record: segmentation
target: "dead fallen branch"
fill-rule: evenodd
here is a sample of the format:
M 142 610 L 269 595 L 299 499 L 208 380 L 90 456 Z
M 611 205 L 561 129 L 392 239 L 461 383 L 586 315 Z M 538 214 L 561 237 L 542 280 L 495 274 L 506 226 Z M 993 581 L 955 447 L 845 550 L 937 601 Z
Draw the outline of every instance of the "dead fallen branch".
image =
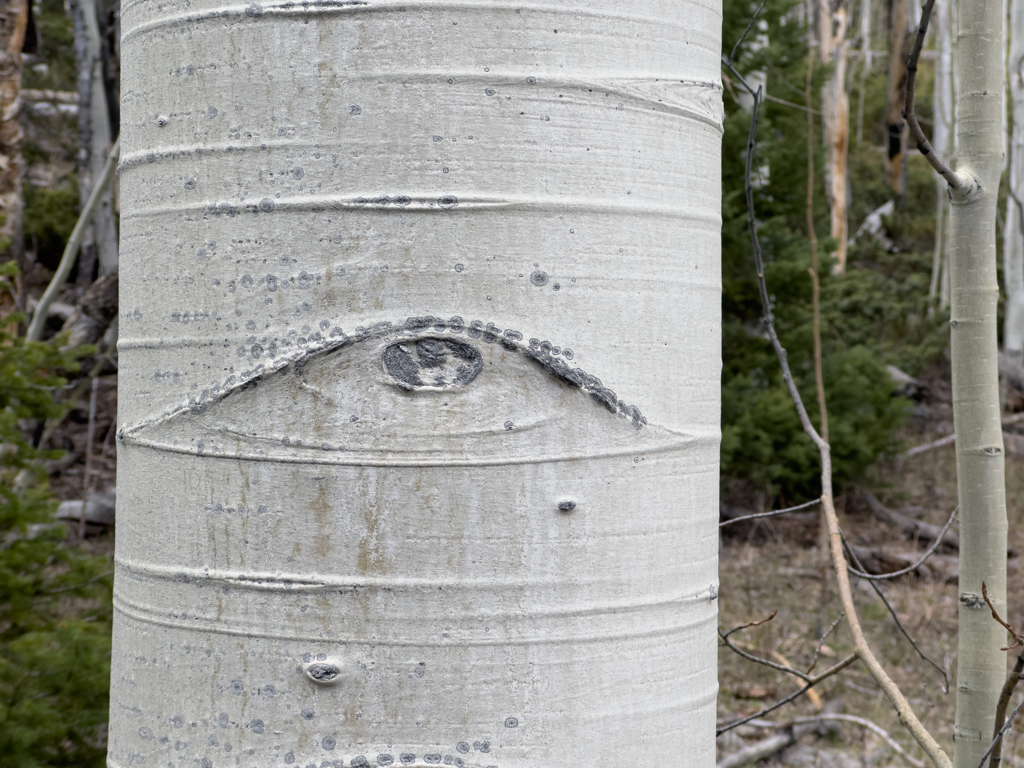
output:
M 931 541 L 939 541 L 951 547 L 958 549 L 960 543 L 958 534 L 940 526 L 920 521 L 896 511 L 886 508 L 871 492 L 864 492 L 863 497 L 876 518 L 899 528 L 909 537 Z
M 844 722 L 855 724 L 868 730 L 881 738 L 888 746 L 908 763 L 916 768 L 925 768 L 925 763 L 907 753 L 889 733 L 875 723 L 865 718 L 852 715 L 825 712 L 819 715 L 798 718 L 782 723 L 756 720 L 749 723 L 756 727 L 783 730 L 784 733 L 766 738 L 718 762 L 715 768 L 739 768 L 776 753 L 796 743 L 801 738 L 819 729 L 822 724 Z M 790 740 L 781 747 L 777 746 L 785 736 L 792 736 Z M 769 747 L 775 747 L 774 752 L 766 752 Z

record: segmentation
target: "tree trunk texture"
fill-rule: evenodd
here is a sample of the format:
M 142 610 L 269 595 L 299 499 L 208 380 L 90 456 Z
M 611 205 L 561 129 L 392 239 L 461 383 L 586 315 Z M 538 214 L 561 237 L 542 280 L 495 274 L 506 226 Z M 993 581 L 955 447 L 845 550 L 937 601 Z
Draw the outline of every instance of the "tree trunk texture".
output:
M 79 100 L 79 179 L 80 197 L 84 204 L 95 181 L 99 177 L 114 139 L 107 96 L 104 72 L 104 54 L 102 0 L 69 0 L 74 28 Z M 98 258 L 100 275 L 108 274 L 117 270 L 118 258 L 118 242 L 113 204 L 114 196 L 112 190 L 104 194 L 82 246 L 79 265 L 78 283 L 88 285 L 91 281 Z
M 908 39 L 909 17 L 909 0 L 891 0 L 889 32 L 889 60 L 887 86 L 888 102 L 888 115 L 887 182 L 894 192 L 898 208 L 902 208 L 906 192 L 906 182 L 905 157 L 908 131 L 902 115 L 905 97 L 907 55 L 909 51 Z
M 1011 100 L 1012 129 L 1008 141 L 1008 167 L 1007 182 L 1008 194 L 1004 228 L 1004 281 L 1007 298 L 1007 306 L 1004 324 L 1004 350 L 1018 360 L 1024 355 L 1024 0 L 1010 0 L 1009 17 L 1008 89 Z
M 23 132 L 20 122 L 21 103 L 20 92 L 22 65 L 21 55 L 28 21 L 29 5 L 27 0 L 7 0 L 0 8 L 0 217 L 0 250 L 10 249 L 10 254 L 20 262 L 22 253 L 22 208 L 21 179 L 24 167 L 21 151 Z
M 836 249 L 831 255 L 835 262 L 832 270 L 839 275 L 845 271 L 848 235 L 847 164 L 849 136 L 849 101 L 846 85 L 848 54 L 848 11 L 845 0 L 840 1 L 834 9 L 830 0 L 818 0 L 819 51 L 823 63 L 833 67 L 822 94 L 822 118 L 824 138 L 826 145 L 825 170 L 826 195 L 830 213 L 830 236 L 836 240 Z
M 959 631 L 955 765 L 959 768 L 976 768 L 992 737 L 996 703 L 1006 674 L 1005 631 L 992 618 L 982 598 L 983 581 L 996 608 L 1005 616 L 1007 524 L 1005 502 L 1004 459 L 997 364 L 997 308 L 998 296 L 995 227 L 1003 148 L 1004 42 L 1002 0 L 976 0 L 958 3 L 957 122 L 957 174 L 974 178 L 981 189 L 967 196 L 955 195 L 950 208 L 951 252 L 951 356 L 960 518 Z
M 118 519 L 109 765 L 200 766 L 537 766 L 714 765 L 715 747 L 720 351 L 721 4 L 716 0 L 591 0 L 584 8 L 483 2 L 396 3 L 171 0 L 124 5 L 122 23 L 122 229 Z
M 955 149 L 953 145 L 955 109 L 953 66 L 953 50 L 955 11 L 955 0 L 937 0 L 930 25 L 935 29 L 936 48 L 935 79 L 933 94 L 933 121 L 932 140 L 934 148 L 942 158 L 954 157 Z M 948 307 L 948 289 L 942 282 L 948 283 L 948 240 L 949 198 L 947 183 L 940 177 L 936 177 L 936 231 L 933 264 L 929 293 L 931 299 L 941 298 L 941 307 Z

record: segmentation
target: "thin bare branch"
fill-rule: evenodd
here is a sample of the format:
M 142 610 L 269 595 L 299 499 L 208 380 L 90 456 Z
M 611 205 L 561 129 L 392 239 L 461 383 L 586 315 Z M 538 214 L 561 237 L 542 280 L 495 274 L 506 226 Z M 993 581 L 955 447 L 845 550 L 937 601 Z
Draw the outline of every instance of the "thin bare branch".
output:
M 896 710 L 900 720 L 938 768 L 953 768 L 950 758 L 916 716 L 902 692 L 880 664 L 866 641 L 855 610 L 840 530 L 832 499 L 832 477 L 830 447 L 821 437 L 811 422 L 790 370 L 786 351 L 779 340 L 774 327 L 774 319 L 764 273 L 762 251 L 758 236 L 753 197 L 753 164 L 756 151 L 756 139 L 762 95 L 760 87 L 756 92 L 743 80 L 745 86 L 754 96 L 747 147 L 745 175 L 745 188 L 748 213 L 748 224 L 757 273 L 759 291 L 762 304 L 764 325 L 780 363 L 784 380 L 805 432 L 818 449 L 821 459 L 822 504 L 828 531 L 833 564 L 836 574 L 841 602 L 855 643 L 855 655 L 863 661 Z M 724 63 L 735 73 L 730 62 Z
M 814 116 L 820 116 L 823 114 L 819 111 L 802 105 L 767 94 L 763 94 L 763 98 L 768 101 L 791 107 L 805 112 Z
M 959 507 L 955 507 L 947 522 L 941 530 L 939 535 L 918 561 L 904 568 L 894 572 L 883 574 L 871 574 L 848 565 L 849 572 L 857 577 L 870 581 L 880 581 L 892 579 L 912 572 L 922 565 L 936 550 L 943 541 L 944 536 L 956 518 Z
M 921 129 L 914 107 L 917 67 L 923 47 L 935 0 L 926 0 L 922 9 L 920 24 L 914 45 L 908 59 L 904 110 L 903 115 L 918 146 L 919 151 L 928 161 L 936 172 L 942 176 L 953 190 L 960 194 L 966 194 L 969 190 L 969 186 L 965 179 L 954 172 L 935 153 L 933 148 Z
M 1001 745 L 1002 737 L 1011 725 L 1013 720 L 1019 712 L 1024 706 L 1024 699 L 1022 699 L 1009 716 L 1006 721 L 996 734 L 991 744 L 984 754 L 979 764 L 978 768 L 984 768 L 986 760 L 993 754 L 997 747 Z
M 1014 639 L 1014 644 L 1000 649 L 1005 651 L 1024 645 L 1024 639 L 1013 627 L 1003 620 L 989 598 L 987 592 L 987 585 L 985 581 L 982 582 L 982 591 L 983 599 L 990 609 L 993 619 L 1007 630 Z
M 1002 760 L 1002 738 L 1001 734 L 1010 700 L 1014 689 L 1024 673 L 1024 649 L 1018 655 L 1014 668 L 1008 676 L 1001 691 L 997 704 L 994 728 L 994 739 L 989 768 L 998 768 Z
M 772 705 L 750 715 L 725 724 L 716 728 L 716 736 L 768 714 L 795 700 L 815 686 L 844 669 L 857 660 L 857 653 L 852 653 L 836 664 L 815 677 L 811 678 L 803 687 Z
M 812 672 L 816 665 L 825 641 L 830 634 L 835 629 L 845 616 L 844 612 L 840 612 L 839 616 L 836 619 L 822 635 L 817 644 L 811 664 L 807 670 L 808 675 Z
M 761 104 L 763 100 L 761 88 L 754 90 L 740 78 L 744 85 L 754 97 L 747 147 L 745 174 L 745 194 L 748 211 L 748 224 L 757 273 L 759 292 L 762 304 L 764 326 L 778 357 L 786 385 L 804 430 L 818 449 L 821 459 L 822 504 L 828 531 L 833 564 L 836 574 L 841 602 L 855 643 L 855 656 L 861 659 L 895 708 L 900 720 L 938 768 L 952 768 L 952 761 L 935 739 L 925 728 L 910 706 L 905 696 L 878 661 L 865 638 L 854 606 L 838 519 L 833 504 L 831 457 L 829 444 L 823 440 L 811 422 L 790 370 L 787 354 L 775 331 L 773 315 L 765 278 L 761 246 L 758 237 L 753 196 L 753 165 L 756 152 L 756 139 Z M 739 77 L 731 63 L 723 58 L 723 63 Z M 801 691 L 775 706 L 770 711 L 805 691 Z
M 914 649 L 921 659 L 936 669 L 943 676 L 943 692 L 948 694 L 949 678 L 946 669 L 935 662 L 923 652 L 905 628 L 895 610 L 887 599 L 879 586 L 873 580 L 869 580 L 870 585 L 881 600 L 892 617 L 897 627 Z M 853 560 L 862 572 L 865 568 L 840 531 L 843 543 Z M 850 572 L 855 571 L 847 565 Z
M 115 143 L 91 192 L 84 205 L 64 250 L 60 263 L 49 284 L 40 298 L 26 333 L 26 340 L 37 341 L 41 339 L 49 308 L 58 295 L 74 264 L 86 230 L 96 212 L 105 190 L 115 175 L 119 156 L 119 138 Z
M 956 437 L 954 433 L 922 445 L 911 448 L 901 455 L 899 458 L 906 459 L 942 447 L 949 445 L 954 444 Z
M 720 522 L 720 528 L 742 521 L 772 517 L 807 509 L 816 506 L 820 504 L 820 499 L 814 499 L 814 500 L 798 505 L 778 510 L 761 513 L 746 515 Z
M 728 58 L 730 65 L 735 61 L 735 56 L 740 46 L 753 26 L 757 18 L 767 3 L 767 0 L 762 0 L 761 4 L 757 8 L 752 15 L 746 27 L 740 37 L 736 42 L 732 49 Z
M 723 640 L 727 638 L 736 632 L 749 628 L 758 626 L 769 622 L 774 619 L 778 612 L 777 608 L 767 617 L 763 619 L 749 622 L 731 629 L 723 634 L 719 629 L 719 634 L 721 635 Z
M 812 678 L 807 674 L 798 670 L 790 665 L 778 663 L 762 657 L 756 656 L 744 650 L 727 638 L 727 636 L 719 630 L 719 636 L 722 641 L 720 645 L 729 648 L 746 660 L 769 667 L 775 670 L 796 676 L 805 682 L 809 682 Z

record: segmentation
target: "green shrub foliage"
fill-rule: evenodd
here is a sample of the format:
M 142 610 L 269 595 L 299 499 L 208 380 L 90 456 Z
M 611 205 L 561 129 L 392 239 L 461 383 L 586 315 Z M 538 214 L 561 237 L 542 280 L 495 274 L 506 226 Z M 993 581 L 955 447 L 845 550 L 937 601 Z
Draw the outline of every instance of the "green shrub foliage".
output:
M 890 363 L 915 376 L 945 361 L 948 339 L 945 316 L 928 301 L 934 230 L 935 185 L 931 170 L 921 157 L 911 157 L 906 205 L 885 222 L 896 250 L 864 237 L 849 249 L 846 275 L 831 276 L 829 225 L 823 178 L 824 159 L 820 117 L 815 117 L 814 224 L 820 243 L 823 366 L 835 478 L 840 489 L 861 478 L 878 459 L 895 448 L 894 434 L 903 422 L 908 403 L 896 397 L 886 367 Z M 737 100 L 740 84 L 725 82 L 726 117 L 723 156 L 723 350 L 722 475 L 725 482 L 740 480 L 784 501 L 797 501 L 820 494 L 818 454 L 801 427 L 782 380 L 780 367 L 763 328 L 744 197 L 744 170 L 750 115 Z M 769 99 L 762 106 L 755 168 L 761 168 L 755 193 L 755 208 L 778 331 L 812 421 L 819 425 L 814 381 L 810 241 L 806 226 L 807 152 L 807 112 Z M 804 106 L 807 68 L 807 35 L 794 0 L 769 0 L 761 14 L 768 24 L 768 46 L 741 45 L 736 66 L 741 73 L 765 71 L 768 95 Z M 853 60 L 849 168 L 851 189 L 850 232 L 854 233 L 866 216 L 893 196 L 884 184 L 884 64 L 868 75 L 864 96 L 864 129 L 860 145 L 855 140 L 860 66 Z M 724 38 L 726 51 L 739 39 L 756 3 L 725 0 Z M 819 110 L 821 86 L 829 72 L 819 65 L 813 70 L 812 107 Z M 919 90 L 920 113 L 929 115 L 931 75 L 924 73 Z
M 44 766 L 103 766 L 109 678 L 110 590 L 109 562 L 106 557 L 88 555 L 67 541 L 67 528 L 53 519 L 54 505 L 38 460 L 56 456 L 34 448 L 26 435 L 26 425 L 63 415 L 65 408 L 53 395 L 67 384 L 59 372 L 74 370 L 76 354 L 51 343 L 26 343 L 6 326 L 0 330 L 0 768 L 40 768 Z M 6 289 L 15 269 L 11 263 L 0 266 L 0 289 Z

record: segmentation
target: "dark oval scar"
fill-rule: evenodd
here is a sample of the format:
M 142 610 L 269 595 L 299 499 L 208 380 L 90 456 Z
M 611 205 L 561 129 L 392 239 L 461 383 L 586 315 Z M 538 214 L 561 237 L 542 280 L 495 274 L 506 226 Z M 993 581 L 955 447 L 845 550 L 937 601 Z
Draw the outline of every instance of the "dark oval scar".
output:
M 425 337 L 416 339 L 398 341 L 387 346 L 382 354 L 382 362 L 385 369 L 402 388 L 410 391 L 427 388 L 439 388 L 469 385 L 482 370 L 483 363 L 480 351 L 473 345 L 460 340 L 448 338 Z

